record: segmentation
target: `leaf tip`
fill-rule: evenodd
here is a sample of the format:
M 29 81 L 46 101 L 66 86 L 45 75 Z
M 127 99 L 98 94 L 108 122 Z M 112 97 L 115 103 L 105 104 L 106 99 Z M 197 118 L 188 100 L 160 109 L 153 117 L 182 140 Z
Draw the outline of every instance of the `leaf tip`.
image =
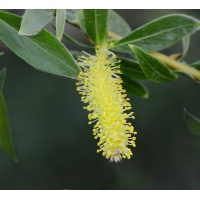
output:
M 19 162 L 19 161 L 16 156 L 14 151 L 13 146 L 11 152 L 7 152 L 6 150 L 6 152 L 13 161 L 18 164 Z
M 15 156 L 13 159 L 18 165 L 19 162 L 17 158 Z
M 200 119 L 196 117 L 190 113 L 184 108 L 184 119 L 186 123 L 186 124 L 189 129 L 193 134 L 199 136 L 200 138 Z
M 149 98 L 149 94 L 147 90 L 146 89 L 146 93 L 143 97 L 144 99 L 148 99 Z
M 18 30 L 18 35 L 26 35 L 24 36 L 29 35 L 21 30 L 23 29 L 21 28 L 20 28 L 19 32 Z
M 21 32 L 21 28 L 18 32 L 18 35 L 24 35 L 22 31 Z
M 4 55 L 4 52 L 0 52 L 0 56 Z
M 40 31 L 29 33 L 24 32 L 20 29 L 18 32 L 18 35 L 25 36 L 34 36 L 40 33 Z
M 2 74 L 6 74 L 6 68 L 4 68 L 0 71 L 0 75 L 2 72 Z
M 128 45 L 130 48 L 134 48 L 136 46 L 132 44 L 128 44 Z
M 184 119 L 186 114 L 187 113 L 189 112 L 185 109 L 187 108 L 183 108 L 183 113 Z
M 62 36 L 56 36 L 57 40 L 60 42 L 61 42 Z
M 135 49 L 136 51 L 138 47 L 137 46 L 132 44 L 128 44 L 128 45 L 133 52 L 135 52 Z

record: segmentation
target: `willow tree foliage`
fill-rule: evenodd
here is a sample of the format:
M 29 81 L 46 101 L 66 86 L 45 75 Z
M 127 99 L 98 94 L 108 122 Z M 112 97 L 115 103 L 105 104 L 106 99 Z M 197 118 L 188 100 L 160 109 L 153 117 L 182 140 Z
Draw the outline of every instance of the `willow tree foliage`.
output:
M 190 42 L 190 36 L 198 30 L 200 26 L 200 21 L 190 16 L 183 14 L 174 14 L 163 16 L 148 23 L 134 30 L 132 30 L 125 20 L 113 10 L 89 9 L 91 10 L 68 10 L 64 9 L 56 10 L 40 10 L 26 10 L 23 16 L 18 16 L 8 12 L 0 11 L 0 40 L 19 57 L 36 69 L 44 72 L 69 78 L 76 79 L 77 90 L 81 95 L 81 100 L 85 104 L 84 108 L 88 111 L 89 124 L 94 124 L 93 132 L 94 138 L 98 140 L 97 147 L 98 145 L 97 153 L 102 153 L 103 156 L 111 161 L 118 162 L 125 158 L 130 159 L 133 154 L 132 147 L 136 147 L 136 132 L 133 124 L 134 114 L 127 94 L 135 97 L 148 98 L 148 93 L 147 88 L 141 84 L 141 80 L 147 80 L 158 83 L 173 81 L 176 85 L 175 81 L 180 74 L 188 77 L 193 81 L 200 82 L 200 62 L 188 63 L 184 60 L 189 48 Z M 14 159 L 16 159 L 12 143 L 6 107 L 2 91 L 6 70 L 2 69 L 0 73 L 0 146 L 4 150 Z M 90 44 L 89 46 L 77 40 L 65 33 L 65 28 L 66 24 L 70 24 L 82 30 Z M 196 135 L 200 135 L 200 120 L 184 109 L 184 117 L 189 128 Z M 159 51 L 170 47 L 180 41 L 181 39 L 183 46 L 182 54 L 165 55 Z M 60 41 L 63 38 L 85 49 L 83 52 L 71 51 Z M 44 28 L 49 22 L 55 30 L 55 35 Z

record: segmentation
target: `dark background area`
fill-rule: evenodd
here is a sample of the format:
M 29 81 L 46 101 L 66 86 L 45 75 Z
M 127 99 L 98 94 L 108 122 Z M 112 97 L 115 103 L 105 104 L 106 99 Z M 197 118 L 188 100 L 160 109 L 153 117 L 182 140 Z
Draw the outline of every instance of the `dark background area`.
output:
M 150 95 L 148 99 L 135 98 L 131 97 L 131 101 L 136 118 L 133 123 L 138 133 L 137 138 L 137 147 L 133 149 L 134 156 L 129 160 L 123 160 L 120 164 L 110 163 L 100 154 L 96 153 L 97 143 L 92 134 L 92 125 L 88 125 L 87 112 L 82 109 L 83 104 L 80 100 L 81 96 L 76 92 L 75 80 L 55 76 L 37 71 L 19 58 L 0 41 L 0 50 L 6 53 L 0 57 L 0 68 L 7 67 L 7 76 L 3 92 L 6 100 L 10 120 L 10 124 L 15 150 L 19 161 L 18 165 L 13 161 L 0 149 L 0 189 L 200 189 L 200 139 L 192 134 L 186 126 L 183 117 L 183 107 L 193 114 L 200 118 L 200 85 L 184 77 L 179 77 L 179 79 L 173 82 L 158 84 L 147 81 L 143 83 L 149 88 Z M 130 25 L 134 29 L 158 17 L 172 13 L 185 13 L 200 19 L 200 10 L 116 10 Z M 192 36 L 190 51 L 186 59 L 188 63 L 200 60 L 200 42 L 199 31 Z M 74 28 L 67 25 L 66 30 L 76 38 L 84 41 L 84 35 Z M 165 51 L 170 54 L 181 52 L 181 43 Z M 69 49 L 76 50 L 76 47 L 63 40 Z M 9 10 L 9 12 L 23 14 L 24 10 Z

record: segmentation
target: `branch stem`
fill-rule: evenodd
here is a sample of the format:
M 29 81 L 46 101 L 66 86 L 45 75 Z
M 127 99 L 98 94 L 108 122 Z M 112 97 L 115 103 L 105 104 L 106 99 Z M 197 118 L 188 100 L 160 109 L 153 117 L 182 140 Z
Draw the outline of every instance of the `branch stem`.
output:
M 200 80 L 200 71 L 188 65 L 177 61 L 172 59 L 165 55 L 158 52 L 150 52 L 149 54 L 159 60 L 165 64 L 170 68 L 176 70 L 180 70 L 190 74 L 197 80 Z

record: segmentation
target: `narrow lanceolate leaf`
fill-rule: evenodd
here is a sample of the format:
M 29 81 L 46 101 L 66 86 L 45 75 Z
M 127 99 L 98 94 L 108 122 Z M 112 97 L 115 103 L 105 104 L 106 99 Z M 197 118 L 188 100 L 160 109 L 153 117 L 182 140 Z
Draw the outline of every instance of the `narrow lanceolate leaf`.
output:
M 20 35 L 24 35 L 31 36 L 38 34 L 42 29 L 47 24 L 53 19 L 53 14 L 50 10 L 38 9 L 29 9 L 27 10 L 26 10 L 22 20 L 21 25 L 19 32 Z
M 121 39 L 121 37 L 123 37 L 127 35 L 131 32 L 131 28 L 130 27 L 124 19 L 118 14 L 114 11 L 113 10 L 109 10 L 108 13 L 108 27 L 107 25 L 108 31 L 108 36 L 112 38 L 113 39 Z
M 120 75 L 123 81 L 122 85 L 124 89 L 125 89 L 127 93 L 135 97 L 139 97 L 148 98 L 148 92 L 144 85 L 143 85 L 132 79 L 122 74 L 123 75 Z
M 66 77 L 77 78 L 80 71 L 81 71 L 73 57 L 70 52 L 66 49 L 64 45 L 57 40 L 52 34 L 45 30 L 42 30 L 38 35 L 30 37 L 19 35 L 18 32 L 20 26 L 21 18 L 15 15 L 1 11 L 0 12 L 0 39 L 16 54 L 23 59 L 32 66 L 37 69 L 45 72 Z
M 66 15 L 66 9 L 57 9 L 56 14 L 56 36 L 59 41 L 61 40 L 64 32 L 65 23 Z
M 162 82 L 171 81 L 175 79 L 176 79 L 176 77 L 168 68 L 168 67 L 155 58 L 151 56 L 144 51 L 138 47 L 134 45 L 129 45 L 132 50 L 134 53 L 144 73 L 149 80 L 156 82 Z
M 188 52 L 190 44 L 190 36 L 188 35 L 182 38 L 182 43 L 183 49 L 181 57 L 177 60 L 181 61 L 184 60 L 184 59 L 186 56 Z
M 132 79 L 147 79 L 146 75 L 145 75 L 140 66 L 139 63 L 133 60 L 122 58 L 120 58 L 121 62 L 120 63 L 120 69 L 123 74 L 131 78 Z
M 196 19 L 186 15 L 180 14 L 175 14 L 171 15 L 168 15 L 157 19 L 135 30 L 128 35 L 117 42 L 116 42 L 114 47 L 113 45 L 113 49 L 117 51 L 125 51 L 129 52 L 130 50 L 128 48 L 127 44 L 133 44 L 139 47 L 148 52 L 149 51 L 156 51 L 161 50 L 165 48 L 168 48 L 187 35 L 190 34 L 196 30 L 200 27 L 200 22 Z
M 7 69 L 3 68 L 0 73 L 0 91 L 2 91 L 5 79 L 6 74 L 6 70 Z
M 5 79 L 6 71 L 4 68 L 0 73 L 0 146 L 10 157 L 16 161 L 17 161 L 17 159 L 15 155 L 12 143 L 12 139 L 11 137 L 9 123 L 7 111 L 5 102 L 4 97 L 2 91 L 3 84 Z
M 199 119 L 190 113 L 185 109 L 184 110 L 184 118 L 187 125 L 190 131 L 194 134 L 198 136 L 200 136 L 200 119 Z
M 108 10 L 104 9 L 85 9 L 87 10 L 83 10 L 84 18 L 84 27 L 89 37 L 91 38 L 95 45 L 100 45 L 103 43 L 107 36 L 107 24 Z
M 85 32 L 87 32 L 85 28 L 84 14 L 83 9 L 80 9 L 78 13 L 78 17 L 79 23 L 80 28 Z

